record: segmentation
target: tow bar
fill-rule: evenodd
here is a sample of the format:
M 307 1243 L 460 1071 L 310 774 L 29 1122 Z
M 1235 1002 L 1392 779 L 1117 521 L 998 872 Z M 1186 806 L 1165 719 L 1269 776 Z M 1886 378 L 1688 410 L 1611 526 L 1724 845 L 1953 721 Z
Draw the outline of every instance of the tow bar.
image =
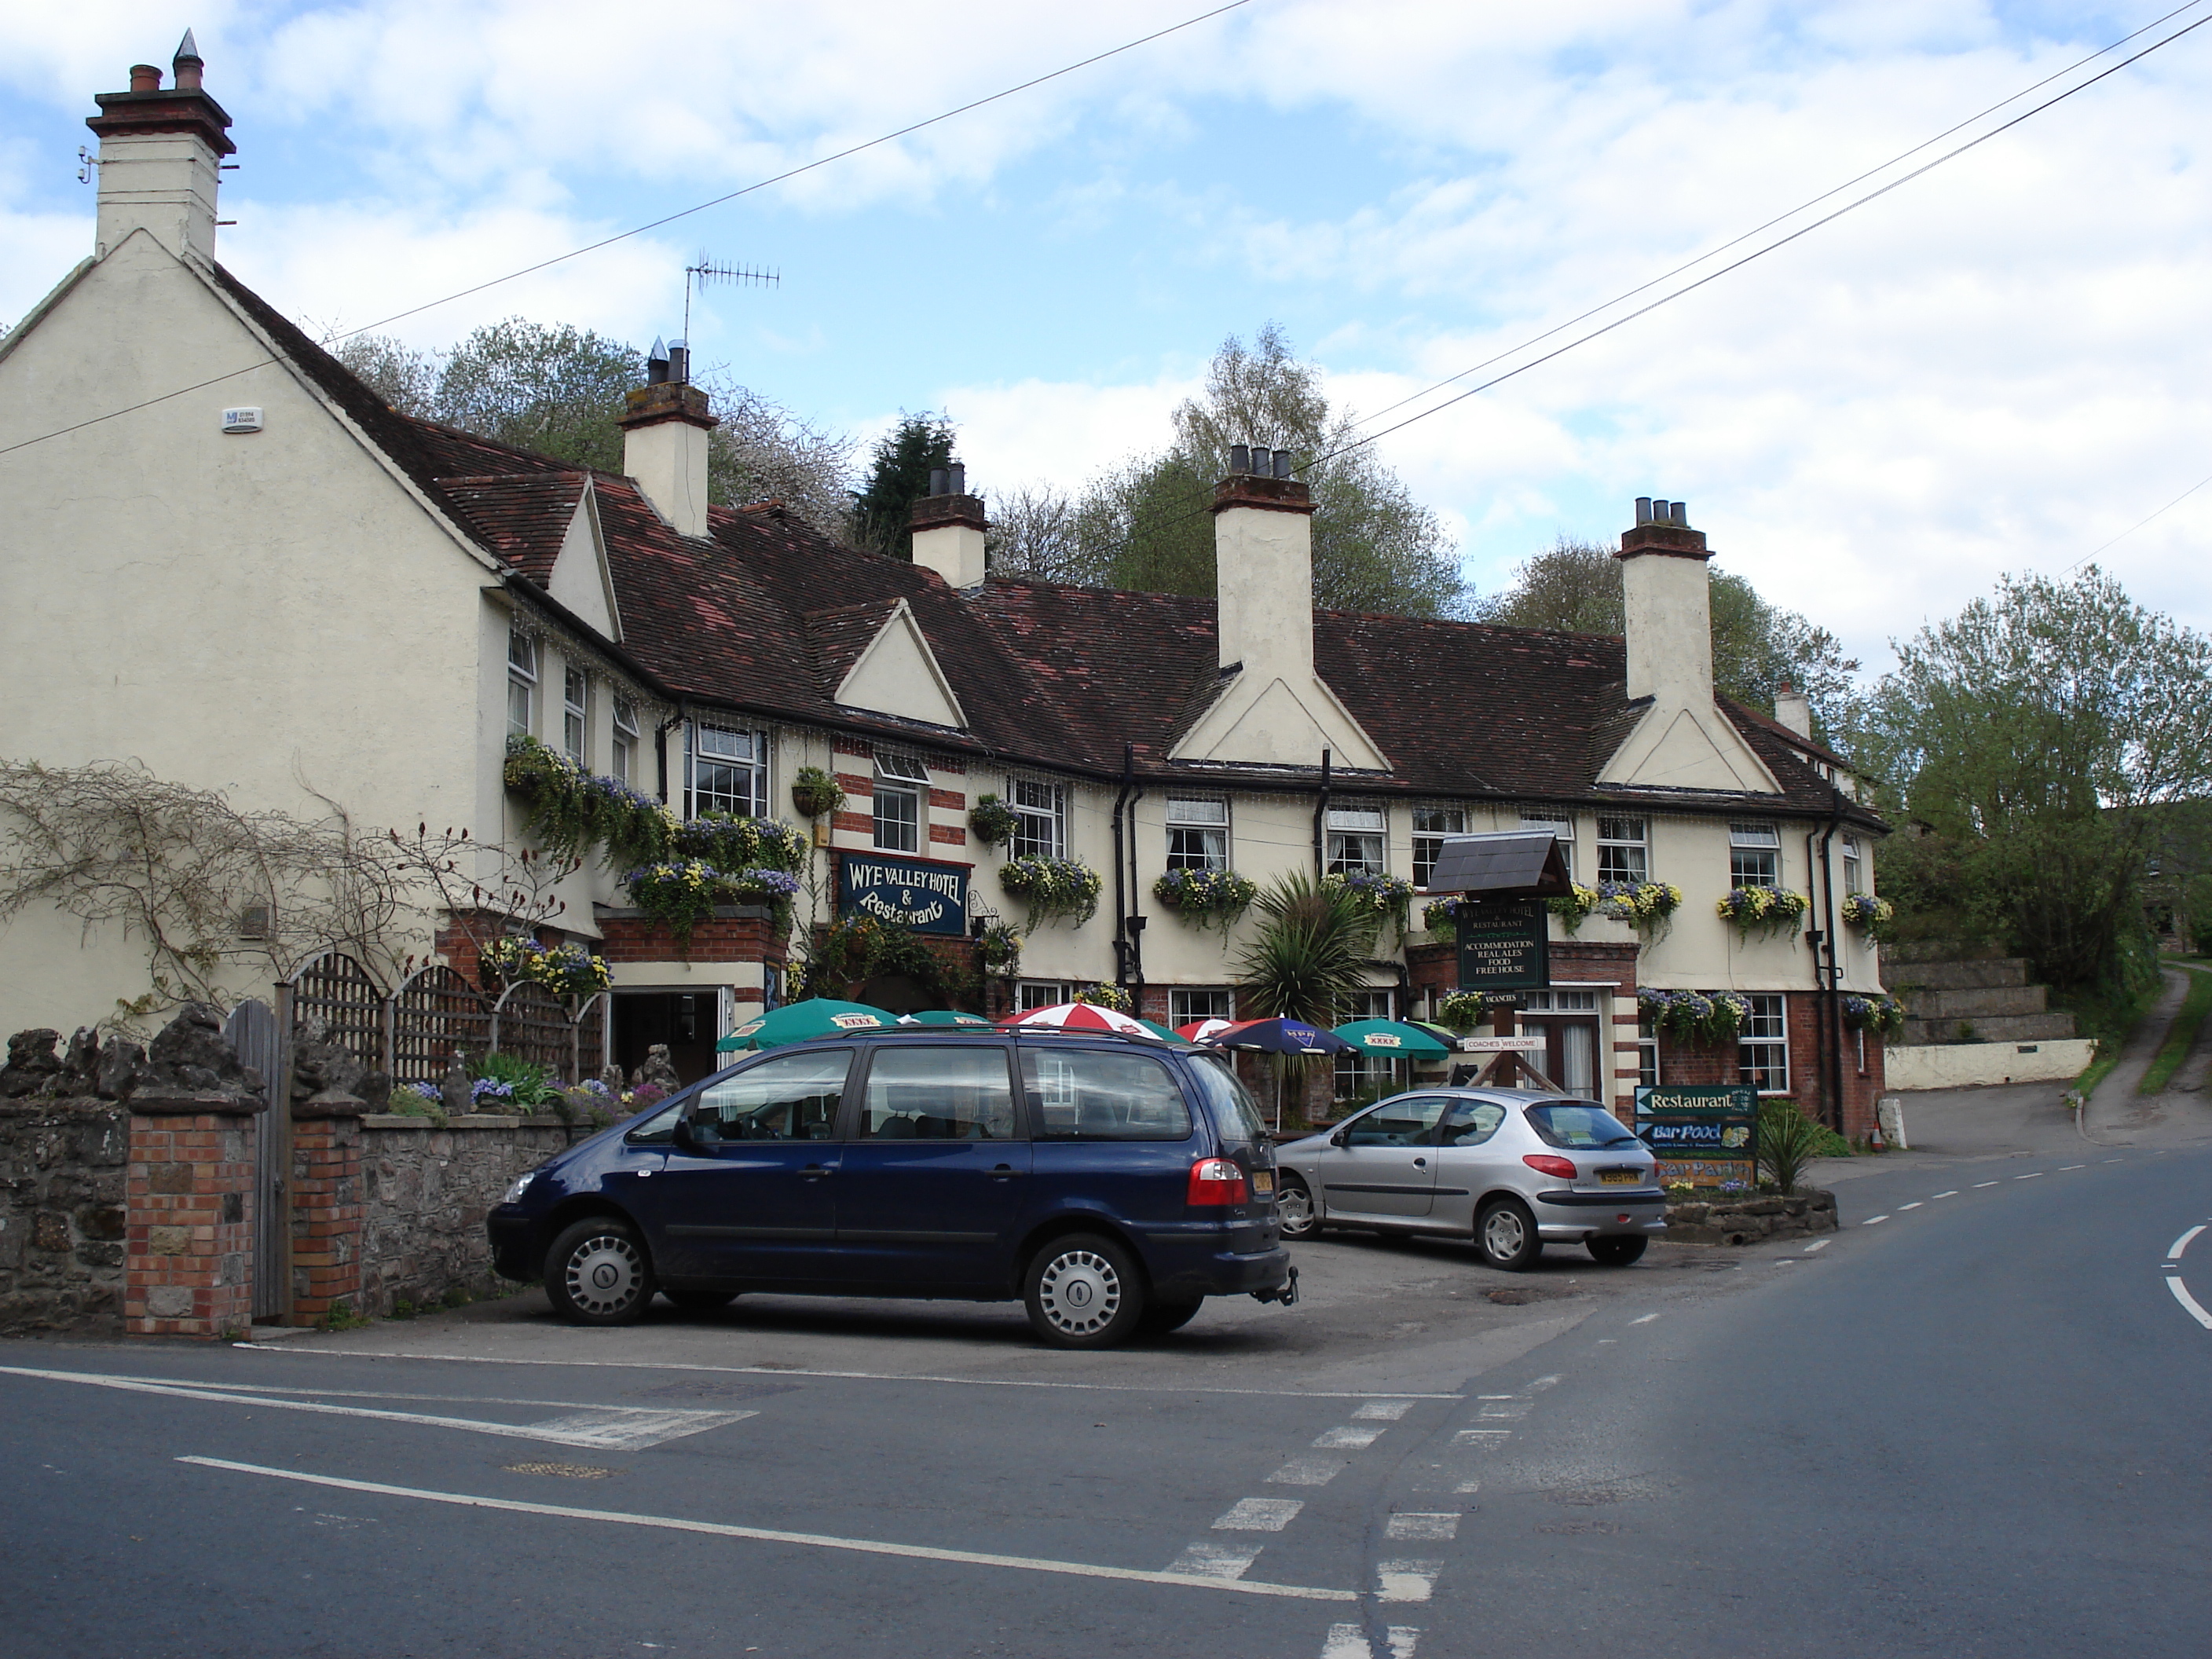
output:
M 1287 1279 L 1282 1285 L 1270 1290 L 1250 1292 L 1255 1300 L 1263 1304 L 1273 1303 L 1285 1308 L 1294 1305 L 1298 1300 L 1298 1268 L 1294 1265 L 1289 1267 Z

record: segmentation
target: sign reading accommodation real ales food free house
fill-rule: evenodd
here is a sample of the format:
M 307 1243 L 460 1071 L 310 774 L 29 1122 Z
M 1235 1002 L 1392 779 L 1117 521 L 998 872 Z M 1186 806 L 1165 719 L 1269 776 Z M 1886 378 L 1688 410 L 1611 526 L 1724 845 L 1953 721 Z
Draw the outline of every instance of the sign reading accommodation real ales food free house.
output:
M 1455 921 L 1458 957 L 1458 985 L 1461 989 L 1493 993 L 1538 988 L 1549 985 L 1547 908 L 1541 899 L 1462 899 Z
M 838 908 L 841 914 L 858 912 L 889 924 L 921 933 L 958 936 L 966 933 L 969 871 L 965 866 L 927 861 L 847 854 L 841 860 Z
M 1661 1182 L 1712 1185 L 1755 1181 L 1758 1094 L 1747 1086 L 1639 1086 L 1636 1091 L 1637 1132 L 1659 1160 Z

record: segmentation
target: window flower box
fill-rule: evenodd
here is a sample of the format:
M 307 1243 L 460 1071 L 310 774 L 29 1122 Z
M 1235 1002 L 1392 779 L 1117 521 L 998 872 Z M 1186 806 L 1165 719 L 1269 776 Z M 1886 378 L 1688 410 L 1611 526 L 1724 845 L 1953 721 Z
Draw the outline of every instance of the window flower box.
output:
M 1042 920 L 1064 917 L 1078 927 L 1095 915 L 1101 890 L 1101 877 L 1080 860 L 1027 855 L 1007 861 L 999 871 L 1001 889 L 1029 907 L 1029 926 L 1033 929 Z
M 1654 1029 L 1693 1046 L 1721 1046 L 1735 1041 L 1749 1020 L 1752 1010 L 1747 999 L 1733 992 L 1723 991 L 1709 994 L 1691 991 L 1674 991 L 1646 987 L 1638 993 L 1639 1010 Z
M 1735 925 L 1746 938 L 1754 933 L 1771 937 L 1792 932 L 1808 910 L 1810 902 L 1806 895 L 1788 890 L 1754 886 L 1734 888 L 1715 903 L 1718 917 Z
M 1155 881 L 1152 892 L 1159 902 L 1201 929 L 1217 925 L 1225 932 L 1248 910 L 1258 894 L 1255 882 L 1230 870 L 1176 868 L 1167 871 Z

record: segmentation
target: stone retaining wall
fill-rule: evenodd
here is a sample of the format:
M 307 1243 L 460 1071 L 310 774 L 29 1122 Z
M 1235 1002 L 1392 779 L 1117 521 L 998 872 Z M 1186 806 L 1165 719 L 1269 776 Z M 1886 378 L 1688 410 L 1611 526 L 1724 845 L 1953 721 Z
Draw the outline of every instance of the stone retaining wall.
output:
M 0 1101 L 0 1333 L 68 1328 L 119 1332 L 125 1276 L 126 1177 L 130 1134 L 128 1107 L 95 1098 Z
M 1771 1238 L 1808 1237 L 1838 1230 L 1836 1199 L 1832 1192 L 1815 1189 L 1785 1197 L 1769 1194 L 1722 1201 L 1701 1200 L 1669 1203 L 1666 1214 L 1668 1243 L 1742 1245 Z
M 427 1307 L 456 1289 L 481 1296 L 499 1285 L 491 1269 L 484 1218 L 515 1178 L 556 1156 L 592 1131 L 579 1125 L 573 1132 L 556 1116 L 469 1115 L 455 1118 L 441 1129 L 422 1117 L 374 1114 L 360 1118 L 359 1176 L 362 1209 L 357 1312 L 388 1316 L 397 1298 Z

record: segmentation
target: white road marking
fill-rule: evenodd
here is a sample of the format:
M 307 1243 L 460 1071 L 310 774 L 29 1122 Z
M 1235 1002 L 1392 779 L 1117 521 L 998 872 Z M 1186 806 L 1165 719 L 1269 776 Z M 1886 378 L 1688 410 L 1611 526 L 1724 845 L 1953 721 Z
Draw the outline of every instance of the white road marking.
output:
M 1354 1419 L 1395 1421 L 1401 1419 L 1416 1402 L 1410 1399 L 1380 1399 L 1368 1401 L 1356 1408 L 1352 1413 Z
M 2087 1167 L 2086 1165 L 2073 1165 L 2071 1166 L 2061 1166 L 2061 1172 L 2064 1172 L 2081 1170 Z
M 1826 1248 L 1832 1242 L 1828 1239 L 1823 1238 L 1809 1243 L 1805 1247 L 1805 1254 L 1812 1254 Z
M 997 1567 L 1127 1582 L 1187 1586 L 1291 1599 L 1340 1601 L 1358 1601 L 1358 1591 L 1192 1577 L 1188 1575 L 748 1527 L 682 1518 L 520 1501 L 363 1481 L 207 1457 L 183 1456 L 175 1461 L 188 1465 L 361 1492 L 472 1508 L 654 1528 L 962 1565 Z
M 2045 1172 L 2038 1171 L 2021 1175 L 2012 1177 L 2017 1181 L 2023 1181 L 2027 1179 L 2037 1178 Z
M 1959 1195 L 1958 1189 L 1952 1189 L 1948 1191 L 1939 1193 L 1932 1195 L 1933 1199 L 1937 1200 L 1944 1199 L 1951 1196 Z
M 1509 1397 L 1482 1405 L 1477 1414 L 1480 1419 L 1517 1419 L 1526 1416 L 1531 1408 L 1532 1402 L 1523 1400 L 1515 1400 Z
M 2212 1330 L 2212 1312 L 2209 1312 L 2192 1297 L 2186 1286 L 2178 1275 L 2169 1274 L 2166 1281 L 2177 1301 L 2205 1328 Z
M 1859 1224 L 1864 1225 L 1879 1224 L 1890 1218 L 1887 1213 L 1869 1218 Z
M 1798 1258 L 1782 1258 L 1776 1261 L 1771 1264 L 1777 1267 L 1793 1265 Z
M 1392 1540 L 1450 1540 L 1455 1539 L 1460 1516 L 1456 1512 L 1432 1513 L 1402 1512 L 1390 1516 L 1386 1526 L 1386 1536 Z
M 1456 1494 L 1474 1494 L 1480 1491 L 1480 1480 L 1470 1479 L 1461 1482 L 1454 1488 Z
M 1541 1390 L 1555 1386 L 1563 1380 L 1559 1375 L 1550 1375 L 1535 1379 L 1528 1385 L 1531 1390 Z
M 2206 1230 L 2204 1225 L 2199 1224 L 2189 1228 L 2175 1240 L 2169 1251 L 2167 1258 L 2171 1261 L 2179 1261 L 2191 1243 Z
M 1995 1180 L 1973 1184 L 1977 1189 L 1986 1188 L 2001 1183 Z
M 240 1341 L 230 1346 L 261 1354 L 311 1355 L 350 1358 L 401 1359 L 438 1363 L 625 1370 L 820 1379 L 1109 1392 L 1151 1392 L 1362 1401 L 1378 1397 L 1370 1391 L 1329 1391 L 1208 1386 L 1187 1387 L 922 1374 L 899 1374 L 767 1366 L 740 1366 L 672 1362 L 565 1359 L 367 1350 Z M 1468 1397 L 1458 1393 L 1413 1393 L 1401 1391 L 1382 1398 L 1455 1401 Z
M 1900 1206 L 1900 1212 L 1912 1210 L 1923 1206 L 1923 1201 L 1915 1201 Z
M 1238 1581 L 1265 1547 L 1259 1545 L 1227 1545 L 1202 1540 L 1188 1546 L 1166 1570 L 1169 1574 L 1225 1581 Z
M 1382 1427 L 1348 1425 L 1327 1430 L 1310 1443 L 1316 1449 L 1363 1449 L 1371 1444 L 1387 1431 Z
M 1247 1498 L 1240 1500 L 1212 1524 L 1214 1530 L 1281 1531 L 1304 1509 L 1303 1500 Z
M 1640 1316 L 1629 1322 L 1631 1326 L 1643 1325 L 1655 1321 L 1661 1316 L 1656 1312 Z
M 1342 1623 L 1330 1626 L 1320 1659 L 1377 1659 L 1364 1628 L 1358 1624 Z M 1389 1659 L 1414 1659 L 1420 1631 L 1418 1627 L 1395 1626 L 1387 1627 L 1386 1638 Z
M 1376 1563 L 1377 1587 L 1376 1600 L 1386 1602 L 1425 1601 L 1430 1599 L 1436 1577 L 1441 1573 L 1444 1564 L 1437 1560 L 1382 1560 Z
M 1461 1430 L 1455 1434 L 1454 1442 L 1455 1445 L 1494 1448 L 1510 1437 L 1511 1431 L 1505 1429 L 1468 1428 Z
M 1306 1486 L 1318 1486 L 1327 1484 L 1347 1465 L 1345 1460 L 1315 1457 L 1298 1457 L 1291 1460 L 1267 1479 L 1267 1484 L 1282 1484 Z
M 630 1407 L 591 1407 L 533 1425 L 512 1425 L 471 1419 L 342 1406 L 234 1392 L 197 1384 L 155 1382 L 118 1376 L 0 1366 L 0 1373 L 178 1398 L 437 1427 L 601 1450 L 638 1450 L 757 1416 L 757 1411 L 662 1410 Z
M 2118 1163 L 2124 1160 L 2117 1158 L 2102 1161 L 2107 1164 Z

